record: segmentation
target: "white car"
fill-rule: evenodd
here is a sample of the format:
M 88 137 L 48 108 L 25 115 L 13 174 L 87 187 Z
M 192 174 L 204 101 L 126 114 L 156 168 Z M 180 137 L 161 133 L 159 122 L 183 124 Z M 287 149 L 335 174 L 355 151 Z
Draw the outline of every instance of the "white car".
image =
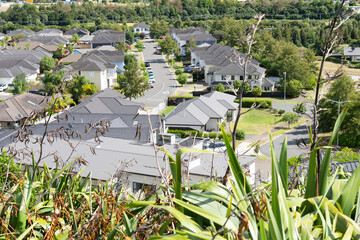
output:
M 155 83 L 155 77 L 150 77 L 149 80 L 149 82 Z
M 150 70 L 152 73 L 152 68 L 151 67 L 147 67 L 147 71 L 149 72 Z
M 8 89 L 7 85 L 3 84 L 0 84 L 0 92 L 6 91 Z

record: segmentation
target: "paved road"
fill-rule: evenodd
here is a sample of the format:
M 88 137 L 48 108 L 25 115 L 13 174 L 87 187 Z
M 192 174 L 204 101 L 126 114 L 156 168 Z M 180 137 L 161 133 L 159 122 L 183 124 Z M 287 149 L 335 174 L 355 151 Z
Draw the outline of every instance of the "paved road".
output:
M 293 112 L 293 107 L 298 103 L 288 102 L 273 102 L 272 105 L 272 107 L 278 110 L 280 110 L 281 109 L 286 111 L 287 112 Z M 305 103 L 306 111 L 309 114 L 311 114 L 312 104 L 308 103 Z
M 144 57 L 145 61 L 149 61 L 152 69 L 154 73 L 154 76 L 156 81 L 153 88 L 146 91 L 144 96 L 135 100 L 136 101 L 144 103 L 146 107 L 155 107 L 157 106 L 175 92 L 176 90 L 177 83 L 169 69 L 162 55 L 156 55 L 154 54 L 156 43 L 152 43 L 149 41 L 143 41 L 145 48 L 143 52 Z
M 10 98 L 12 95 L 11 93 L 5 92 L 0 92 L 0 99 L 3 100 Z
M 299 148 L 296 143 L 296 139 L 300 140 L 303 139 L 306 141 L 309 139 L 307 129 L 306 130 L 306 125 L 299 125 L 301 126 L 295 128 L 289 132 L 278 137 L 274 139 L 274 145 L 277 157 L 278 156 L 279 156 L 284 138 L 287 136 L 288 152 L 288 158 L 290 158 L 295 156 L 299 156 L 307 153 L 307 149 Z M 267 144 L 262 145 L 260 149 L 261 153 L 262 153 L 267 156 L 270 157 L 270 147 L 269 143 L 265 143 Z
M 5 146 L 9 144 L 10 144 L 10 140 L 12 135 L 14 135 L 17 131 L 13 129 L 9 129 L 5 128 L 4 129 L 0 129 L 0 148 Z

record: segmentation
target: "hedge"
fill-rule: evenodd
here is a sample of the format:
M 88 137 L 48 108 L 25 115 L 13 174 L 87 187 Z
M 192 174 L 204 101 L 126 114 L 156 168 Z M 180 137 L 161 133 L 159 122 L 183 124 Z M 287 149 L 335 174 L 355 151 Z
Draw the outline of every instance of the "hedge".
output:
M 180 134 L 182 139 L 183 138 L 184 138 L 188 136 L 194 136 L 196 135 L 197 137 L 201 137 L 205 134 L 201 131 L 191 130 L 182 130 L 178 129 L 170 130 L 169 128 L 168 133 Z
M 272 107 L 272 101 L 270 100 L 260 100 L 262 99 L 257 100 L 243 99 L 242 102 L 242 107 L 246 108 L 250 108 L 253 104 L 254 103 L 256 103 L 256 105 L 262 104 L 263 105 L 259 108 L 268 108 Z M 238 103 L 239 103 L 239 99 L 235 99 L 235 102 Z

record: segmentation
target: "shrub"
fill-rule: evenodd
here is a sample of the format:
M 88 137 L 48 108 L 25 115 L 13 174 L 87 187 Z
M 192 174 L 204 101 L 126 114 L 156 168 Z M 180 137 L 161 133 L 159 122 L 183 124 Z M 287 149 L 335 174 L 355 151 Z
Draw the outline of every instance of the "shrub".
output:
M 177 76 L 177 81 L 180 82 L 178 83 L 182 85 L 186 84 L 188 78 L 187 75 L 183 74 L 181 74 Z
M 216 139 L 217 137 L 217 133 L 209 133 L 209 138 Z
M 254 151 L 258 156 L 258 154 L 260 151 L 260 145 L 258 144 L 256 144 L 254 150 Z
M 204 133 L 202 131 L 198 131 L 198 137 L 202 137 Z
M 299 118 L 299 116 L 298 115 L 294 113 L 289 112 L 285 114 L 281 120 L 281 121 L 289 123 L 288 124 L 290 128 L 291 123 L 292 124 L 294 124 L 298 122 Z
M 281 115 L 285 113 L 285 110 L 281 109 L 278 111 L 279 116 L 280 115 Z
M 306 111 L 307 110 L 304 104 L 303 103 L 299 103 L 297 104 L 293 107 L 293 111 L 298 114 L 304 114 Z
M 204 133 L 203 136 L 203 138 L 209 138 L 209 134 L 208 133 Z
M 340 134 L 339 137 L 339 145 L 343 146 L 352 147 L 360 147 L 360 135 L 354 136 L 347 134 Z
M 180 69 L 178 69 L 175 71 L 175 75 L 177 75 L 177 76 L 182 74 L 184 72 Z
M 231 133 L 227 133 L 226 135 L 229 141 L 231 142 L 232 141 L 232 137 Z
M 225 88 L 223 84 L 221 83 L 219 83 L 216 88 L 216 91 L 223 92 L 225 92 Z
M 333 159 L 334 161 L 341 162 L 358 161 L 360 161 L 360 154 L 351 150 L 350 148 L 346 147 L 341 150 L 342 151 L 335 152 Z
M 235 133 L 236 139 L 237 140 L 244 140 L 246 136 L 246 134 L 244 130 L 237 129 Z
M 270 100 L 257 100 L 243 99 L 242 103 L 242 107 L 246 108 L 250 108 L 253 104 L 254 103 L 256 103 L 256 105 L 262 104 L 263 105 L 259 108 L 268 108 L 272 107 L 272 101 Z M 234 101 L 238 103 L 240 101 L 237 99 Z
M 223 139 L 223 134 L 221 133 L 218 134 L 218 139 L 221 140 Z

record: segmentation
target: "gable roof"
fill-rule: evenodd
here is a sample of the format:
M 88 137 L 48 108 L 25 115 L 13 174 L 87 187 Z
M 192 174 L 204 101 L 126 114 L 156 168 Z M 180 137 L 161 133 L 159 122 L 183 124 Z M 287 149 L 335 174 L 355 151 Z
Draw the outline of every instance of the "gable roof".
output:
M 356 47 L 347 47 L 349 48 L 344 48 L 344 55 L 347 56 L 360 56 L 360 48 Z
M 25 35 L 23 36 L 28 36 L 36 34 L 34 33 L 36 32 L 26 29 L 19 29 L 11 31 L 7 34 L 12 37 L 17 36 L 23 34 Z
M 165 117 L 166 124 L 173 125 L 183 125 L 202 126 L 206 124 L 210 119 L 218 119 L 223 118 L 226 114 L 228 110 L 236 110 L 236 105 L 234 102 L 235 98 L 236 97 L 225 93 L 216 92 L 212 93 L 206 94 L 200 97 L 181 103 L 172 111 Z
M 61 30 L 53 28 L 45 28 L 42 30 L 37 32 L 36 35 L 44 36 L 45 34 L 45 36 L 49 34 L 54 35 L 59 35 L 59 36 L 63 34 L 63 32 Z
M 75 53 L 71 54 L 67 56 L 63 59 L 62 59 L 61 63 L 70 63 L 77 62 L 82 56 L 82 54 L 73 54 Z
M 82 55 L 82 56 L 80 60 L 72 64 L 73 69 L 81 71 L 101 71 L 106 69 L 107 68 L 112 68 L 117 67 L 114 65 L 109 63 L 115 63 L 124 61 L 124 52 L 120 51 L 98 50 L 94 50 Z
M 142 23 L 139 23 L 133 26 L 133 28 L 150 28 L 150 26 L 146 24 L 141 22 Z
M 108 31 L 104 31 L 96 34 L 95 36 L 91 41 L 91 43 L 96 43 L 100 44 L 100 43 L 104 44 L 109 43 L 107 44 L 112 44 L 117 43 L 122 41 L 123 43 L 125 40 L 125 34 L 124 32 L 120 32 L 112 31 L 113 32 Z
M 79 104 L 73 108 L 69 111 L 71 114 L 76 113 L 103 114 L 136 114 L 140 108 L 141 108 L 145 105 L 127 100 L 125 100 L 122 94 L 110 88 L 105 89 L 100 91 L 86 98 Z
M 67 40 L 61 36 L 46 36 L 34 35 L 32 36 L 26 37 L 19 40 L 21 42 L 31 42 L 31 41 L 35 42 L 39 42 L 46 45 L 51 45 L 66 44 L 67 42 Z
M 79 36 L 79 32 L 81 35 L 89 35 L 90 33 L 89 31 L 82 28 L 72 28 L 70 29 L 63 34 L 66 35 L 71 35 L 78 34 Z
M 39 111 L 43 111 L 48 105 L 48 97 L 46 97 L 39 95 L 28 93 L 24 93 L 22 94 L 13 96 L 1 102 L 0 103 L 0 121 L 5 122 L 16 122 L 22 119 L 27 117 L 35 110 Z

